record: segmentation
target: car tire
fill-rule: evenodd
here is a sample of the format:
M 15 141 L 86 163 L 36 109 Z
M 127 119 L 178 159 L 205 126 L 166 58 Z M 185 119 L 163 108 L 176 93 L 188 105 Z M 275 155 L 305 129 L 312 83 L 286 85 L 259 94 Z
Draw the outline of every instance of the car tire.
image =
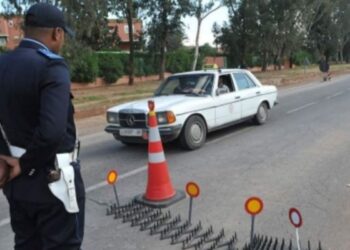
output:
M 266 123 L 267 120 L 269 116 L 269 111 L 266 103 L 264 102 L 259 105 L 258 110 L 254 118 L 254 122 L 258 125 L 262 125 L 262 124 Z
M 181 133 L 180 138 L 180 142 L 182 147 L 189 150 L 194 150 L 200 148 L 204 144 L 206 140 L 207 130 L 206 125 L 204 121 L 201 117 L 197 116 L 191 116 L 186 122 Z

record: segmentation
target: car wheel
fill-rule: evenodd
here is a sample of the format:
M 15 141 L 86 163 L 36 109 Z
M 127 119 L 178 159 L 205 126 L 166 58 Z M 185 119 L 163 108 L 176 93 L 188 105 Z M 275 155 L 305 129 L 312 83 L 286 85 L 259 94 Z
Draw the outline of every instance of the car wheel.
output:
M 184 127 L 180 136 L 180 142 L 183 148 L 187 149 L 192 150 L 199 148 L 204 144 L 206 140 L 207 130 L 206 125 L 204 121 L 201 117 L 197 116 L 191 116 L 186 122 Z
M 254 118 L 254 122 L 259 125 L 260 125 L 264 124 L 267 120 L 269 115 L 268 108 L 266 103 L 261 103 L 256 114 Z

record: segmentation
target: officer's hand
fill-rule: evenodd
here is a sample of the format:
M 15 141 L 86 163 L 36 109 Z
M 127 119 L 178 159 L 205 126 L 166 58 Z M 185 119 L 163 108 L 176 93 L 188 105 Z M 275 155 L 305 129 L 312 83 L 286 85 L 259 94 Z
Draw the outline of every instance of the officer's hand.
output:
M 0 189 L 4 187 L 4 186 L 7 182 L 9 178 L 10 172 L 10 168 L 6 162 L 5 160 L 0 159 Z
M 10 168 L 10 175 L 8 181 L 10 181 L 21 174 L 21 170 L 19 162 L 20 161 L 16 158 L 10 157 L 8 156 L 0 155 L 0 159 L 4 160 Z

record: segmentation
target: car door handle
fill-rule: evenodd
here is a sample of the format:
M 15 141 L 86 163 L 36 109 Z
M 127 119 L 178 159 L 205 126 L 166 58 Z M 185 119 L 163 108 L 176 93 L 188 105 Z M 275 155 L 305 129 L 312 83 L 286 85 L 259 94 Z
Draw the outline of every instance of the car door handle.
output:
M 262 93 L 259 91 L 257 91 L 256 94 L 259 95 Z
M 237 100 L 241 98 L 240 96 L 236 96 L 235 99 Z

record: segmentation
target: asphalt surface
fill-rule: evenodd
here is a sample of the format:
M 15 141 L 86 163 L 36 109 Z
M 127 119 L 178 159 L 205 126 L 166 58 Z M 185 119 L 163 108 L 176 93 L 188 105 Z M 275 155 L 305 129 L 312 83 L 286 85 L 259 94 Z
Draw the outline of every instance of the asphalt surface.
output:
M 350 189 L 346 185 L 350 180 L 350 76 L 343 76 L 326 83 L 317 82 L 280 91 L 279 100 L 280 104 L 271 111 L 267 124 L 258 127 L 248 122 L 210 134 L 204 147 L 195 151 L 184 151 L 174 143 L 166 145 L 165 150 L 173 182 L 176 188 L 183 189 L 188 181 L 196 181 L 201 187 L 201 196 L 194 201 L 193 222 L 201 221 L 205 227 L 212 225 L 217 233 L 223 227 L 227 238 L 237 232 L 240 246 L 249 240 L 250 220 L 244 209 L 245 200 L 251 196 L 260 196 L 264 202 L 264 210 L 256 219 L 256 232 L 262 234 L 294 240 L 295 231 L 290 224 L 288 218 L 289 207 L 297 207 L 302 212 L 304 223 L 300 230 L 301 244 L 305 247 L 308 239 L 314 247 L 321 241 L 324 249 L 341 250 L 350 250 Z M 85 250 L 182 249 L 179 245 L 171 246 L 168 240 L 159 241 L 159 236 L 151 236 L 144 232 L 105 215 L 105 204 L 113 201 L 113 190 L 104 183 L 105 175 L 109 169 L 116 168 L 121 175 L 117 185 L 119 197 L 122 203 L 127 203 L 136 195 L 144 192 L 147 179 L 147 147 L 141 146 L 127 147 L 117 142 L 110 136 L 101 131 L 95 133 L 83 137 L 81 157 L 84 178 L 87 189 Z M 13 249 L 13 235 L 9 224 L 7 203 L 4 197 L 0 194 L 0 250 Z M 179 214 L 185 219 L 188 212 L 188 198 L 170 208 L 173 215 Z

